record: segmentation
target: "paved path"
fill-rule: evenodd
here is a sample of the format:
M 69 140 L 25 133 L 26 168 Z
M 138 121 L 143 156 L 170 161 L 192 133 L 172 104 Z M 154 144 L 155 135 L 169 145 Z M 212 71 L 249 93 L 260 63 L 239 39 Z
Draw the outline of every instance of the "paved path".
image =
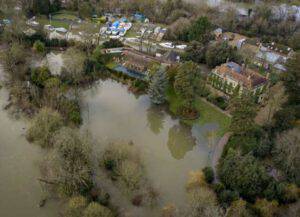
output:
M 216 177 L 216 181 L 218 180 L 217 173 L 216 174 L 218 162 L 222 154 L 224 147 L 227 143 L 231 135 L 230 131 L 229 133 L 228 131 L 219 141 L 215 148 L 212 158 L 212 166 Z

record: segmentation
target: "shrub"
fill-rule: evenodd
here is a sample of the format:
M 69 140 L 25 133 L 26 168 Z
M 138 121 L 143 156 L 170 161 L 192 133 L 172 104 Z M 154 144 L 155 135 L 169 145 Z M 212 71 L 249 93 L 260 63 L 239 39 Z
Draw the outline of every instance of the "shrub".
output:
M 31 71 L 31 79 L 32 83 L 33 83 L 39 87 L 43 87 L 45 86 L 45 82 L 50 78 L 51 74 L 48 68 L 44 66 L 42 67 L 36 68 Z
M 239 193 L 237 191 L 225 190 L 221 192 L 218 196 L 218 198 L 221 204 L 225 205 L 223 206 L 228 206 L 234 201 L 238 200 L 239 198 Z
M 44 108 L 40 110 L 40 111 L 35 117 L 30 127 L 27 132 L 27 139 L 31 141 L 33 141 L 40 145 L 40 146 L 45 148 L 48 147 L 52 147 L 53 143 L 52 138 L 56 131 L 57 131 L 62 127 L 63 123 L 62 116 L 61 118 L 60 114 L 48 108 Z
M 97 203 L 93 202 L 92 203 L 91 202 L 85 210 L 84 209 L 83 217 L 112 217 L 114 216 L 112 212 L 107 208 Z
M 278 203 L 276 201 L 272 201 L 270 202 L 265 199 L 257 199 L 253 207 L 256 212 L 257 212 L 260 217 L 273 217 L 274 215 L 278 210 Z
M 44 53 L 45 51 L 45 44 L 38 40 L 37 42 L 36 40 L 33 46 L 34 50 L 38 52 L 39 53 Z
M 205 167 L 203 170 L 204 176 L 205 174 L 205 179 L 207 183 L 212 183 L 214 179 L 214 172 L 212 168 L 210 167 Z
M 57 192 L 64 196 L 68 196 L 80 194 L 84 195 L 88 193 L 93 187 L 91 163 L 91 147 L 92 143 L 89 137 L 81 134 L 76 130 L 68 128 L 62 128 L 54 137 L 54 150 L 50 159 L 51 163 L 52 163 L 51 168 L 52 170 L 49 174 L 49 178 L 53 180 L 57 180 Z
M 86 198 L 82 196 L 75 196 L 71 198 L 70 198 L 66 206 L 65 210 L 63 214 L 64 217 L 81 217 L 83 214 L 84 209 L 87 207 L 88 203 Z
M 122 42 L 117 39 L 110 39 L 110 40 L 103 43 L 103 47 L 107 49 L 110 48 L 115 48 L 122 47 L 124 46 Z

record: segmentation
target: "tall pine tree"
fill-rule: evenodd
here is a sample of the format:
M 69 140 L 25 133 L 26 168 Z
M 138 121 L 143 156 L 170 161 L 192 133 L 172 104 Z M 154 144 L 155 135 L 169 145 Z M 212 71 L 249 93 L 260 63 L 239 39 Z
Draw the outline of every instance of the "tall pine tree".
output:
M 153 104 L 161 104 L 165 102 L 165 93 L 167 84 L 167 80 L 166 75 L 164 68 L 160 68 L 155 74 L 151 76 L 151 80 L 150 80 L 148 93 Z

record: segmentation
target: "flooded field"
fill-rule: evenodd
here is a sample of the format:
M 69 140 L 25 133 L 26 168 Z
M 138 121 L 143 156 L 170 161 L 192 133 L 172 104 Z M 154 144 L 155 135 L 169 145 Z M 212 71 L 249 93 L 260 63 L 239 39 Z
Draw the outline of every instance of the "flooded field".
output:
M 181 125 L 177 119 L 172 119 L 172 117 L 161 109 L 156 107 L 151 106 L 149 98 L 145 95 L 137 97 L 127 91 L 127 87 L 111 80 L 106 80 L 85 91 L 83 95 L 84 107 L 84 124 L 82 129 L 90 131 L 95 139 L 99 140 L 99 144 L 95 148 L 95 153 L 99 152 L 110 142 L 121 140 L 127 141 L 131 141 L 140 148 L 143 162 L 146 168 L 147 175 L 153 186 L 159 191 L 161 198 L 161 206 L 168 203 L 172 203 L 179 207 L 186 203 L 185 187 L 188 177 L 190 171 L 202 169 L 204 167 L 211 164 L 211 155 L 217 141 L 216 134 L 218 127 L 218 123 L 207 123 L 202 126 L 198 125 L 191 127 Z
M 38 207 L 39 202 L 45 195 L 42 190 L 40 183 L 36 179 L 40 177 L 38 162 L 42 159 L 43 154 L 39 147 L 28 143 L 25 138 L 26 124 L 23 120 L 17 120 L 9 115 L 4 109 L 8 99 L 8 93 L 5 88 L 1 88 L 0 91 L 0 167 L 0 217 L 16 217 L 20 216 L 29 217 L 53 217 L 58 215 L 57 205 L 55 201 L 50 200 L 43 209 Z M 0 64 L 0 77 L 3 77 Z

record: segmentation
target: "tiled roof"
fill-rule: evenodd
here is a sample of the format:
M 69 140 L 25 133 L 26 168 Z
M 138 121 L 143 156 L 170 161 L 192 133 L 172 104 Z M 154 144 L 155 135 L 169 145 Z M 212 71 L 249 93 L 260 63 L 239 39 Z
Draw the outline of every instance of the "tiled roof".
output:
M 251 69 L 241 67 L 241 66 L 236 63 L 232 62 L 228 62 L 230 63 L 225 63 L 220 66 L 217 66 L 214 71 L 216 73 L 222 76 L 222 77 L 226 77 L 236 81 L 246 88 L 251 89 L 261 85 L 267 82 L 267 79 L 261 75 L 257 72 Z

